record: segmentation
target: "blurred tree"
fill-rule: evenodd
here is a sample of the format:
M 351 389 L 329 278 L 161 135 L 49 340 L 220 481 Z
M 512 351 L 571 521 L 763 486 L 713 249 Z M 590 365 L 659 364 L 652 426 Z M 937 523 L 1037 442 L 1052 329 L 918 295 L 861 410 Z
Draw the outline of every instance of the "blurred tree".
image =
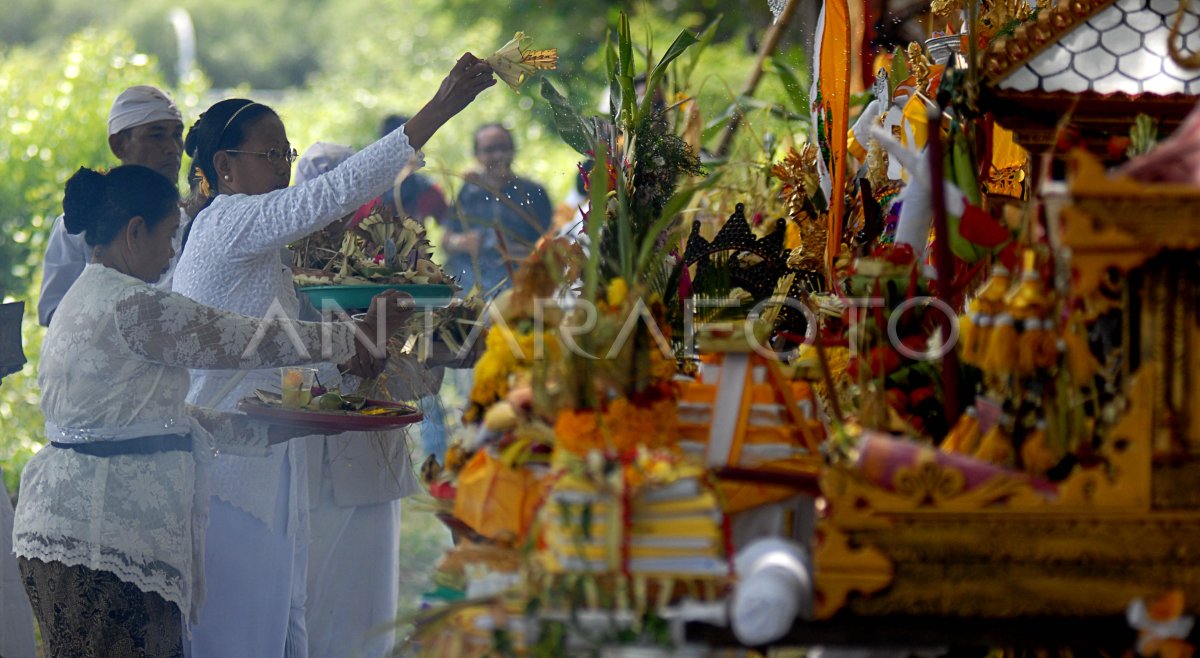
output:
M 5 0 L 5 19 L 0 25 L 0 44 L 25 45 L 40 43 L 56 47 L 65 36 L 89 27 L 119 29 L 131 33 L 142 50 L 158 58 L 164 71 L 174 71 L 178 47 L 167 17 L 172 8 L 185 8 L 191 15 L 196 29 L 200 66 L 220 89 L 247 86 L 272 89 L 297 87 L 329 68 L 330 54 L 353 46 L 357 41 L 380 39 L 398 31 L 413 37 L 454 37 L 460 30 L 469 32 L 481 22 L 501 26 L 503 32 L 525 31 L 538 37 L 553 38 L 565 61 L 582 62 L 593 53 L 621 9 L 635 16 L 648 13 L 659 15 L 682 27 L 701 27 L 723 12 L 726 18 L 716 36 L 718 42 L 735 41 L 753 44 L 772 19 L 766 1 L 730 4 L 711 0 L 666 0 L 652 7 L 630 0 L 547 0 L 499 4 L 482 0 L 448 0 L 441 2 L 386 0 L 292 0 L 286 3 L 251 0 L 111 0 L 102 4 L 89 0 Z M 422 27 L 435 14 L 453 18 L 454 31 L 442 33 Z M 471 49 L 483 49 L 482 44 L 471 44 Z
M 0 243 L 0 294 L 23 293 L 39 262 L 48 228 L 61 209 L 61 189 L 66 178 L 80 165 L 99 166 L 115 162 L 106 143 L 106 123 L 110 101 L 126 86 L 141 83 L 162 83 L 146 55 L 138 54 L 128 36 L 86 34 L 68 39 L 58 52 L 41 49 L 11 49 L 0 62 L 0 85 L 7 105 L 0 119 L 0 230 L 11 239 Z
M 43 47 L 7 49 L 0 58 L 0 89 L 6 104 L 0 115 L 0 233 L 8 238 L 0 241 L 0 299 L 25 299 L 28 303 L 25 328 L 26 352 L 31 362 L 20 374 L 6 377 L 0 389 L 0 464 L 5 466 L 6 478 L 15 479 L 20 465 L 42 441 L 42 423 L 36 386 L 36 360 L 42 333 L 36 322 L 35 304 L 45 240 L 55 217 L 61 212 L 62 189 L 67 178 L 80 166 L 111 166 L 117 163 L 107 146 L 107 118 L 112 99 L 126 87 L 136 84 L 165 85 L 153 58 L 139 53 L 127 33 L 85 32 L 64 40 L 57 51 Z M 193 81 L 185 92 L 175 94 L 185 116 L 193 116 L 204 81 Z

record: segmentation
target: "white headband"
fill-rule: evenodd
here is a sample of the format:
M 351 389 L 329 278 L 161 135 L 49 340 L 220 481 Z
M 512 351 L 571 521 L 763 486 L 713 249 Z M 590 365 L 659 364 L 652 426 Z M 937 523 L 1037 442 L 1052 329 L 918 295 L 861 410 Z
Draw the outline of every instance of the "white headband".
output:
M 162 120 L 172 120 L 182 122 L 182 117 L 173 100 L 162 91 L 152 86 L 138 85 L 127 89 L 116 98 L 110 111 L 108 126 L 109 137 L 126 129 Z

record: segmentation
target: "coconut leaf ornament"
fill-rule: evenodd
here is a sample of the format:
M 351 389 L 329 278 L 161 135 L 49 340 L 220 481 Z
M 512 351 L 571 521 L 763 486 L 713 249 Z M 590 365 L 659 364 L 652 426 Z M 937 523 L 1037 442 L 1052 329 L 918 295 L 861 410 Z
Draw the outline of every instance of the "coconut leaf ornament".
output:
M 511 40 L 486 60 L 496 75 L 518 93 L 521 85 L 537 70 L 556 70 L 558 56 L 556 48 L 544 49 L 528 49 L 533 39 L 522 32 L 517 32 Z

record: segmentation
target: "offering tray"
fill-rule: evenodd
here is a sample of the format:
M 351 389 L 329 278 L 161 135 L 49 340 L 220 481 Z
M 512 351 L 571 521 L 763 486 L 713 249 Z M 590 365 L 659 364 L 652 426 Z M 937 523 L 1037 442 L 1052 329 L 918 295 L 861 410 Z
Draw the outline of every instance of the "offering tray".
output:
M 260 420 L 274 424 L 318 431 L 334 430 L 345 431 L 370 431 L 391 430 L 422 421 L 424 414 L 407 404 L 367 399 L 359 410 L 315 410 L 283 407 L 279 394 L 258 390 L 256 395 L 244 398 L 238 402 L 236 409 Z

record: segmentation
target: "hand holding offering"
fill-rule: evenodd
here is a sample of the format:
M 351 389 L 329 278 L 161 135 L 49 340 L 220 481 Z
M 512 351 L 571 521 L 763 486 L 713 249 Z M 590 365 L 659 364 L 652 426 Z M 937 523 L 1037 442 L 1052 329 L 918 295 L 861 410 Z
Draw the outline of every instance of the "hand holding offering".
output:
M 365 317 L 357 321 L 363 334 L 357 342 L 355 357 L 340 366 L 343 371 L 367 379 L 375 377 L 382 373 L 387 364 L 387 354 L 386 349 L 387 337 L 400 331 L 406 326 L 415 308 L 415 303 L 411 295 L 397 290 L 386 290 L 373 298 L 369 309 Z

